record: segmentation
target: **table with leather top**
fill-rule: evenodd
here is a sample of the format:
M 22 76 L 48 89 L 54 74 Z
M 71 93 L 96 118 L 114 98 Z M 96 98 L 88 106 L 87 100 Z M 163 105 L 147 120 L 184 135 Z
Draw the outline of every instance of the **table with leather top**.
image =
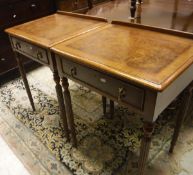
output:
M 67 77 L 121 104 L 126 106 L 142 116 L 144 123 L 144 136 L 141 142 L 141 147 L 139 161 L 138 174 L 141 175 L 145 173 L 145 165 L 147 161 L 155 121 L 157 120 L 158 116 L 193 80 L 193 34 L 169 30 L 136 24 L 114 21 L 113 23 L 102 27 L 53 46 L 51 49 L 55 54 L 59 76 L 62 78 Z M 66 109 L 68 109 L 69 115 L 73 115 L 70 96 L 68 92 L 68 87 L 65 86 Z M 175 129 L 174 135 L 171 146 L 172 151 L 178 136 L 180 126 L 182 121 L 180 116 L 178 120 L 179 125 Z M 186 100 L 187 94 L 183 95 L 185 100 L 180 115 L 183 116 L 186 111 L 188 100 Z
M 72 137 L 75 136 L 74 124 L 72 119 L 67 119 L 64 103 L 62 88 L 60 84 L 60 78 L 59 78 L 55 60 L 54 56 L 49 49 L 56 44 L 62 42 L 96 29 L 101 27 L 107 25 L 106 19 L 84 15 L 59 11 L 52 15 L 48 16 L 29 22 L 16 26 L 15 26 L 5 30 L 9 35 L 13 50 L 14 50 L 16 58 L 23 81 L 33 110 L 35 110 L 35 108 L 33 100 L 24 69 L 22 63 L 20 55 L 24 55 L 31 59 L 49 67 L 53 73 L 54 80 L 56 84 L 56 89 L 60 110 L 60 117 L 62 118 L 64 127 L 65 134 L 67 139 L 69 139 L 69 135 L 71 131 L 72 139 L 75 146 L 76 144 L 76 138 Z M 65 81 L 64 77 L 62 81 Z

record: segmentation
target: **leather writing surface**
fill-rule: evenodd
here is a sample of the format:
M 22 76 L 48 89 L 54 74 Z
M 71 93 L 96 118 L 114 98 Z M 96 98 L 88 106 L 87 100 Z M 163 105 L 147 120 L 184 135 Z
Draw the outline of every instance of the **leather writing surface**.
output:
M 132 27 L 117 25 L 110 25 L 105 27 L 75 38 L 66 42 L 61 43 L 53 47 L 53 50 L 62 54 L 70 55 L 71 56 L 78 61 L 89 64 L 97 68 L 112 72 L 129 80 L 134 80 L 141 84 L 145 84 L 156 89 L 162 90 L 166 82 L 168 83 L 177 77 L 176 72 L 183 68 L 184 69 L 188 67 L 193 61 L 193 41 L 190 39 L 171 35 L 154 31 L 140 29 Z
M 17 37 L 23 38 L 27 40 L 43 46 L 46 47 L 50 47 L 55 44 L 60 42 L 71 38 L 82 33 L 84 33 L 91 30 L 106 24 L 104 21 L 92 19 L 82 18 L 84 17 L 72 16 L 63 14 L 59 14 L 55 13 L 57 14 L 52 15 L 20 25 L 11 28 L 6 30 L 6 32 Z

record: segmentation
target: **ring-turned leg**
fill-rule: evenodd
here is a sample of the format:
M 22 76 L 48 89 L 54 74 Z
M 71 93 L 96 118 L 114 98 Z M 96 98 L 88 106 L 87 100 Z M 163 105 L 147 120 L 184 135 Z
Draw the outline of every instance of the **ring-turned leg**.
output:
M 131 18 L 134 19 L 135 18 L 136 6 L 136 0 L 131 0 L 131 4 L 130 8 Z
M 62 79 L 62 84 L 64 91 L 63 95 L 64 93 L 65 104 L 66 110 L 66 114 L 69 124 L 68 122 L 70 129 L 71 133 L 72 141 L 74 147 L 77 147 L 77 144 L 76 135 L 74 121 L 72 106 L 71 102 L 71 98 L 70 93 L 68 88 L 69 86 L 68 79 L 64 77 Z
M 183 123 L 185 117 L 186 117 L 188 109 L 190 105 L 191 101 L 191 97 L 189 93 L 188 94 L 188 90 L 185 90 L 182 95 L 182 99 L 181 106 L 180 110 L 177 116 L 176 125 L 174 131 L 173 137 L 172 138 L 171 145 L 169 151 L 171 153 L 173 153 L 174 147 L 177 141 L 181 127 Z
M 16 60 L 17 61 L 20 73 L 23 80 L 26 91 L 31 105 L 34 112 L 35 110 L 35 108 L 31 92 L 29 86 L 28 81 L 26 75 L 26 73 L 23 66 L 21 57 L 20 57 L 19 53 L 15 52 L 14 52 Z
M 60 116 L 63 122 L 63 126 L 66 138 L 67 138 L 67 142 L 69 139 L 69 134 L 67 121 L 65 108 L 63 95 L 62 90 L 62 88 L 60 84 L 60 76 L 59 78 L 58 73 L 59 72 L 55 71 L 53 73 L 54 80 L 56 85 L 55 86 L 56 91 L 57 95 L 58 102 L 59 104 L 60 112 Z
M 139 172 L 138 175 L 144 175 L 145 171 L 145 169 L 148 158 L 150 148 L 151 140 L 154 128 L 154 123 L 148 122 L 144 122 L 143 128 L 144 134 L 143 138 L 141 142 L 140 155 L 138 164 L 138 168 Z

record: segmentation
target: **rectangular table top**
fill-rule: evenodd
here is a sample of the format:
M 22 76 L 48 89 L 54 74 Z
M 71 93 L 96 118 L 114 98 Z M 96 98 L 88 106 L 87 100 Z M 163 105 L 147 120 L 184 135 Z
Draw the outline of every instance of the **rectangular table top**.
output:
M 55 52 L 75 61 L 103 71 L 125 79 L 130 82 L 134 82 L 141 85 L 158 91 L 162 91 L 184 71 L 193 63 L 193 35 L 186 33 L 179 33 L 174 31 L 174 34 L 165 29 L 161 29 L 128 23 L 129 24 L 119 23 L 117 24 L 110 24 L 106 26 L 77 37 L 65 42 L 56 45 L 51 49 Z
M 6 32 L 11 35 L 21 38 L 34 43 L 41 46 L 48 48 L 62 41 L 64 41 L 74 37 L 81 34 L 102 26 L 107 25 L 106 20 L 107 19 L 95 17 L 78 14 L 76 14 L 65 12 L 58 12 L 58 13 L 48 16 L 29 22 L 6 29 Z

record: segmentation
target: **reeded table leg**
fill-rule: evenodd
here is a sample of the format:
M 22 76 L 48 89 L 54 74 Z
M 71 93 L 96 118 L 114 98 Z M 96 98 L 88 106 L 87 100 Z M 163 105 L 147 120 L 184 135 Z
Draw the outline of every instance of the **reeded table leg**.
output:
M 138 169 L 139 171 L 138 175 L 144 175 L 145 171 L 145 169 L 148 158 L 150 148 L 151 140 L 154 128 L 154 123 L 148 122 L 144 122 L 143 128 L 144 132 L 144 134 L 143 138 L 141 142 L 140 155 L 138 165 L 139 165 Z
M 72 108 L 71 99 L 70 93 L 68 87 L 69 87 L 68 80 L 67 78 L 63 77 L 62 80 L 62 84 L 64 91 L 65 106 L 66 108 L 66 115 L 68 119 L 69 125 L 71 132 L 73 146 L 77 147 L 76 133 L 75 130 L 74 120 Z
M 25 87 L 29 100 L 32 107 L 33 111 L 35 111 L 35 108 L 31 92 L 29 86 L 26 75 L 26 73 L 23 66 L 21 58 L 19 54 L 20 53 L 14 52 L 15 56 L 16 59 L 18 64 L 19 70 L 23 80 Z
M 174 129 L 174 133 L 172 138 L 171 145 L 169 151 L 171 153 L 173 153 L 174 147 L 177 141 L 179 134 L 181 128 L 185 117 L 187 115 L 188 109 L 190 105 L 191 101 L 191 96 L 188 91 L 189 90 L 185 90 L 183 93 L 182 97 L 181 108 L 178 114 L 176 122 L 176 125 Z
M 60 84 L 60 76 L 59 78 L 58 73 L 59 72 L 55 71 L 53 73 L 54 80 L 56 85 L 55 86 L 56 91 L 57 95 L 57 97 L 59 104 L 60 112 L 60 116 L 63 122 L 63 126 L 66 138 L 67 138 L 68 141 L 69 139 L 69 134 L 67 121 L 65 108 L 64 104 L 64 100 L 62 90 L 62 88 Z

